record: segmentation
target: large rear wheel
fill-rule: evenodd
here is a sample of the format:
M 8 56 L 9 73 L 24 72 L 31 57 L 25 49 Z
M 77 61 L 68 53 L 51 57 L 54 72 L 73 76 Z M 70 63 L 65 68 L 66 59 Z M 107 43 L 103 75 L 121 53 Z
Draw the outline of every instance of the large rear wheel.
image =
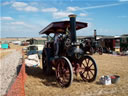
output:
M 56 69 L 56 75 L 57 81 L 61 87 L 69 87 L 71 84 L 73 80 L 73 75 L 72 66 L 69 60 L 65 57 L 59 57 L 56 61 L 57 68 Z
M 91 82 L 95 80 L 97 75 L 97 67 L 95 62 L 93 58 L 89 56 L 85 56 L 81 58 L 80 61 L 80 70 L 81 68 L 80 75 L 81 77 L 84 81 Z

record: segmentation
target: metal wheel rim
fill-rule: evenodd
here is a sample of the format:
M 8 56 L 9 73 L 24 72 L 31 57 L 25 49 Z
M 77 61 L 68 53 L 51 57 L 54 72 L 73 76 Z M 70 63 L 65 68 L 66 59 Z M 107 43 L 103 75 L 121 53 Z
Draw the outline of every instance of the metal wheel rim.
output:
M 63 58 L 59 58 L 56 62 L 57 65 L 56 72 L 57 81 L 61 87 L 69 87 L 71 84 L 73 79 L 73 75 L 72 71 L 71 64 L 67 64 L 70 62 L 66 60 L 68 59 L 66 59 L 62 57 Z M 64 62 L 65 62 L 65 63 L 64 64 Z
M 86 57 L 82 58 L 82 60 L 80 64 L 81 64 L 81 67 L 82 71 L 80 73 L 81 78 L 85 81 L 90 82 L 94 81 L 96 79 L 97 71 L 97 67 L 95 61 L 89 56 L 84 56 Z

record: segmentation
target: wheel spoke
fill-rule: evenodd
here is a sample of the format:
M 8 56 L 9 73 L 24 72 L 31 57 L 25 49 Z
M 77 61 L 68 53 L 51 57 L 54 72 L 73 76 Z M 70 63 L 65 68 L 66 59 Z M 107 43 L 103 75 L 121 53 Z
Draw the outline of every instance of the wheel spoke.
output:
M 84 72 L 82 72 L 83 75 L 86 71 L 85 69 Z
M 90 60 L 88 59 L 86 59 L 87 67 L 88 67 L 89 63 Z M 88 63 L 87 61 L 88 60 Z
M 63 74 L 62 82 L 65 83 L 66 81 L 66 79 L 64 75 Z
M 85 70 L 81 73 L 83 74 L 87 71 L 85 69 L 86 67 L 84 63 L 82 63 L 82 64 L 84 68 L 81 69 Z
M 87 75 L 89 78 L 90 79 L 89 71 L 87 71 Z
M 87 81 L 87 72 L 85 77 L 86 79 Z
M 66 84 L 69 81 L 70 78 L 70 74 L 67 74 L 66 71 L 65 72 L 63 71 L 63 74 L 62 74 L 63 75 L 61 79 L 63 79 L 61 80 L 62 85 Z M 68 73 L 70 72 L 67 69 Z M 64 70 L 64 69 L 63 69 Z
M 93 63 L 88 67 L 91 68 L 93 64 Z
M 92 77 L 94 75 L 92 71 L 90 69 L 90 73 L 92 74 Z
M 89 69 L 92 70 L 96 70 L 94 69 Z
M 81 64 L 85 67 L 86 67 L 84 64 L 84 63 Z

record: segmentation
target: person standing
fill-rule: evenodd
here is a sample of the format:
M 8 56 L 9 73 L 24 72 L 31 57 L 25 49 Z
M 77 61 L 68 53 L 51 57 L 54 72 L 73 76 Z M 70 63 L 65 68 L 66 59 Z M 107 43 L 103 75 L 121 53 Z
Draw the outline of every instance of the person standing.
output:
M 58 56 L 59 50 L 59 33 L 56 33 L 55 35 L 54 44 L 55 52 L 55 56 Z

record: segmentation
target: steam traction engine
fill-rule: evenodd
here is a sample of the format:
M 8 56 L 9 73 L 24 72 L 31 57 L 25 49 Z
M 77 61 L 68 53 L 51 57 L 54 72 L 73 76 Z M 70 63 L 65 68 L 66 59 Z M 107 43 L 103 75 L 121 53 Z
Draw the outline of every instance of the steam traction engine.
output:
M 95 62 L 93 58 L 85 54 L 81 47 L 83 46 L 83 44 L 79 42 L 76 42 L 76 30 L 78 30 L 87 27 L 87 23 L 75 21 L 76 17 L 76 15 L 69 15 L 70 19 L 70 21 L 67 21 L 53 22 L 46 27 L 42 30 L 41 29 L 40 34 L 45 34 L 49 36 L 49 34 L 53 33 L 54 35 L 56 32 L 60 33 L 59 46 L 59 51 L 58 56 L 55 56 L 55 52 L 54 41 L 48 41 L 47 44 L 46 44 L 42 54 L 43 72 L 48 75 L 52 73 L 53 69 L 55 70 L 56 76 L 57 81 L 61 87 L 69 87 L 71 84 L 73 80 L 73 73 L 77 76 L 79 75 L 83 80 L 87 82 L 91 82 L 95 80 L 97 75 L 97 67 Z

